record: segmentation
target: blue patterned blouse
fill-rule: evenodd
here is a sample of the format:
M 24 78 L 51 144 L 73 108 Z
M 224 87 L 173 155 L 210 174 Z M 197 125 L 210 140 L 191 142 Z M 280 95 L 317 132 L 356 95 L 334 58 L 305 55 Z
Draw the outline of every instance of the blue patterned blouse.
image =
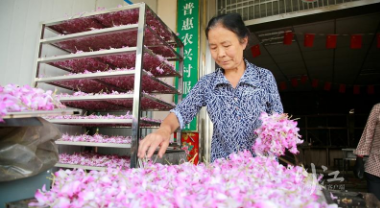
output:
M 271 112 L 283 113 L 283 108 L 274 77 L 270 71 L 256 66 L 246 61 L 246 70 L 235 89 L 225 77 L 220 67 L 214 72 L 202 77 L 189 93 L 186 98 L 171 111 L 176 114 L 182 128 L 194 118 L 202 106 L 206 106 L 209 115 L 214 125 L 211 146 L 211 161 L 220 158 L 226 158 L 229 154 L 243 150 L 250 150 L 256 137 L 254 130 L 260 126 L 261 122 L 258 118 L 262 112 L 273 113 Z

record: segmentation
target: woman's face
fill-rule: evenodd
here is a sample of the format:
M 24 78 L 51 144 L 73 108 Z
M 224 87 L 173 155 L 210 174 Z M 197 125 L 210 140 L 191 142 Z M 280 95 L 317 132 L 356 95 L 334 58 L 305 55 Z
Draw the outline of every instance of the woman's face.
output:
M 225 70 L 236 69 L 241 65 L 245 66 L 243 59 L 243 51 L 246 47 L 248 41 L 247 37 L 241 40 L 240 40 L 236 34 L 229 30 L 225 28 L 220 24 L 218 24 L 211 28 L 208 33 L 208 39 L 210 51 L 213 58 L 217 64 Z

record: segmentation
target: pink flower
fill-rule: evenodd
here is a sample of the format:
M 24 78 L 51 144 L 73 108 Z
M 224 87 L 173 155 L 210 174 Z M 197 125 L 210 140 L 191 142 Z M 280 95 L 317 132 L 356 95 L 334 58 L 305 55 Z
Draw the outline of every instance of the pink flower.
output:
M 0 122 L 3 116 L 10 112 L 16 112 L 30 110 L 52 110 L 55 108 L 60 108 L 64 107 L 53 95 L 52 91 L 45 91 L 41 89 L 31 87 L 27 85 L 20 87 L 13 84 L 10 84 L 4 87 L 0 86 Z
M 278 156 L 285 154 L 285 149 L 288 149 L 291 153 L 296 154 L 298 153 L 297 144 L 304 142 L 298 138 L 302 137 L 298 133 L 297 122 L 290 120 L 286 114 L 280 114 L 274 113 L 273 115 L 269 115 L 263 112 L 260 117 L 262 121 L 262 125 L 255 132 L 258 136 L 253 146 L 255 153 L 260 154 L 266 154 Z

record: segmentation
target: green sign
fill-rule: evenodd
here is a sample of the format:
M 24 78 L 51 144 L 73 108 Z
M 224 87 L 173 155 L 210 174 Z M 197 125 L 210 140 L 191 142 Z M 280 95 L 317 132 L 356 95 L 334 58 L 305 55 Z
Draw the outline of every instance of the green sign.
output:
M 178 30 L 179 36 L 182 41 L 184 45 L 184 61 L 183 84 L 182 92 L 184 99 L 190 91 L 198 81 L 198 47 L 199 33 L 198 29 L 199 25 L 199 0 L 177 0 L 178 9 L 177 30 Z M 194 118 L 191 123 L 190 123 L 184 127 L 183 131 L 197 131 L 197 118 Z M 178 86 L 177 82 L 175 86 Z M 178 70 L 178 63 L 177 68 Z

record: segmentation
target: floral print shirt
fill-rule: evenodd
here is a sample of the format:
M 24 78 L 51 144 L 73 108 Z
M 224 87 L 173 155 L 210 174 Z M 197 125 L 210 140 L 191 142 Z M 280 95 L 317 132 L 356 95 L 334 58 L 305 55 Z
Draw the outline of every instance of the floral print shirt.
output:
M 225 77 L 221 68 L 216 69 L 216 71 L 202 77 L 189 93 L 186 98 L 171 111 L 176 115 L 182 128 L 196 116 L 201 107 L 207 107 L 207 111 L 213 123 L 213 135 L 211 143 L 211 161 L 220 158 L 226 158 L 232 153 L 244 150 L 252 150 L 252 146 L 257 136 L 254 132 L 261 124 L 259 117 L 262 112 L 266 112 L 270 114 L 274 112 L 283 113 L 283 109 L 275 79 L 271 72 L 266 69 L 258 67 L 253 64 L 246 61 L 246 69 L 235 89 Z

